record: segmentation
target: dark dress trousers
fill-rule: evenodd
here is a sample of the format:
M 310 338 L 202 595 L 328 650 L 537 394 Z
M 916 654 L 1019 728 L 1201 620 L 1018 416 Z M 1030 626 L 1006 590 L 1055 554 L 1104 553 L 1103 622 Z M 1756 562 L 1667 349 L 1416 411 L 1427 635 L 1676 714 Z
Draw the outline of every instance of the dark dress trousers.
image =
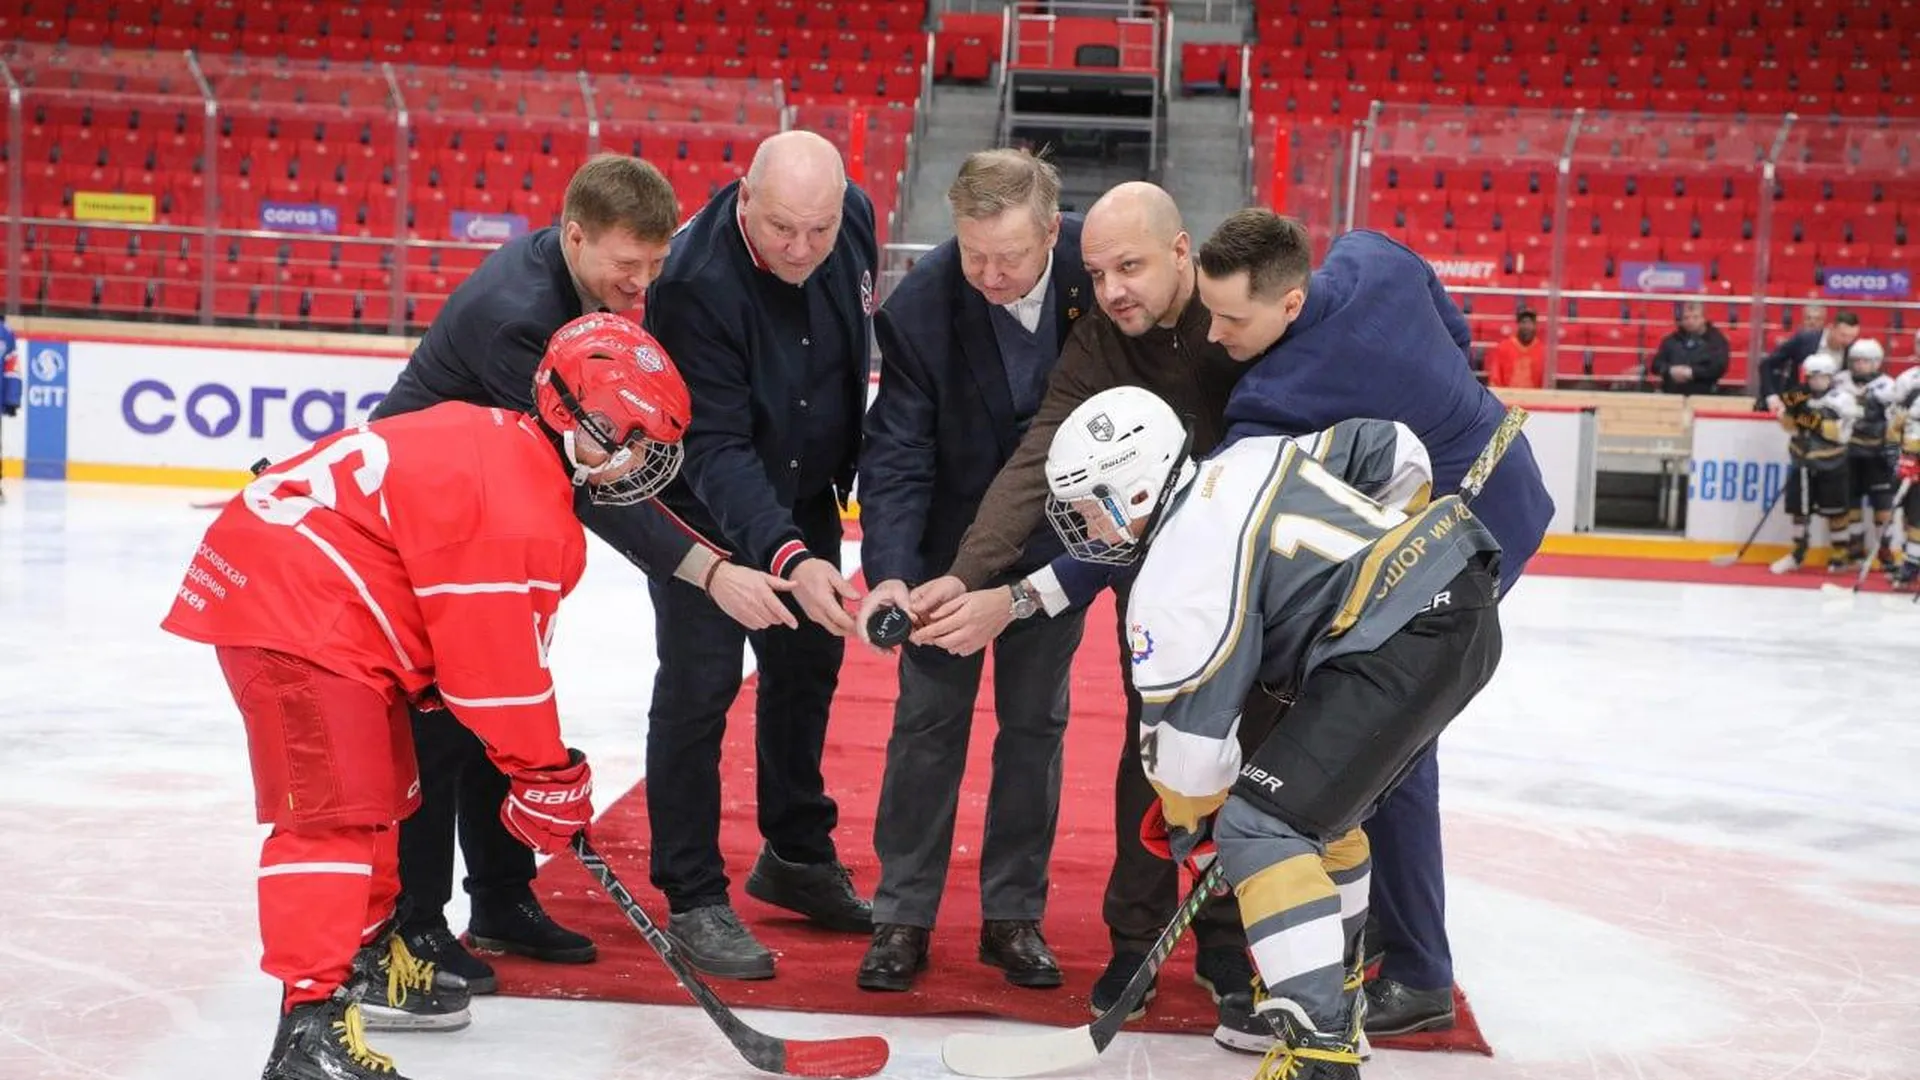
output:
M 841 510 L 854 480 L 869 361 L 877 256 L 872 205 L 863 191 L 849 183 L 836 247 L 801 287 L 785 284 L 763 267 L 741 230 L 737 182 L 722 190 L 676 234 L 664 271 L 648 292 L 646 325 L 673 356 L 692 393 L 693 411 L 683 472 L 661 497 L 698 532 L 726 543 L 738 561 L 786 577 L 809 556 L 840 564 Z M 793 863 L 833 860 L 837 806 L 825 792 L 820 767 L 829 709 L 845 643 L 802 616 L 799 629 L 744 630 L 692 584 L 652 579 L 658 661 L 646 751 L 647 798 L 651 829 L 651 878 L 677 913 L 728 901 L 728 883 L 718 841 L 721 807 L 720 750 L 728 711 L 742 684 L 743 645 L 752 644 L 759 675 L 756 711 L 757 825 L 778 856 Z
M 867 417 L 861 502 L 864 568 L 869 585 L 896 578 L 914 587 L 950 565 L 985 492 L 1027 429 L 1073 321 L 1094 306 L 1091 283 L 1080 260 L 1080 218 L 1063 216 L 1036 329 L 1030 333 L 1013 313 L 990 303 L 964 279 L 956 242 L 950 240 L 918 260 L 874 320 L 883 362 L 878 395 Z M 1062 738 L 1068 718 L 1070 666 L 1084 627 L 1083 608 L 1013 622 L 993 644 L 995 737 L 984 835 L 980 847 L 982 914 L 988 920 L 1039 921 L 1044 913 L 1061 782 Z M 900 653 L 898 693 L 874 835 L 882 876 L 874 897 L 874 921 L 931 928 L 945 887 L 960 789 L 985 653 L 959 658 L 942 649 L 908 645 Z M 1044 523 L 1031 535 L 1022 558 L 997 583 L 1012 581 L 1051 560 L 1062 547 Z

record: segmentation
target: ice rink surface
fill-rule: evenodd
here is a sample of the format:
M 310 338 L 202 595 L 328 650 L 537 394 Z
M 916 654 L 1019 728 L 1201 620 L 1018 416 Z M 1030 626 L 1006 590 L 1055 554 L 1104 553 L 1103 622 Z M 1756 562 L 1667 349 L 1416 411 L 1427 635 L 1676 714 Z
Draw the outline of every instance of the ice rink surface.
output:
M 1370 1080 L 1918 1078 L 1920 1067 L 1920 605 L 1882 596 L 1832 598 L 1817 591 L 1528 578 L 1503 606 L 1508 649 L 1496 680 L 1442 742 L 1451 935 L 1459 973 L 1498 1057 L 1380 1052 L 1362 1072 Z M 210 651 L 157 631 L 195 542 L 213 515 L 189 505 L 201 492 L 9 481 L 0 517 L 0 1080 L 240 1080 L 260 1074 L 278 993 L 259 969 L 253 895 L 258 844 L 242 733 Z M 415 1080 L 596 1080 L 754 1076 L 696 1009 L 488 997 L 475 1002 L 473 1026 L 453 1035 L 378 1035 L 372 1041 Z M 569 739 L 593 757 L 603 804 L 638 780 L 652 652 L 642 579 L 598 545 L 581 588 L 563 609 L 553 660 Z M 750 1013 L 750 1020 L 779 1035 L 884 1033 L 895 1049 L 885 1077 L 940 1078 L 939 1038 L 982 1022 Z M 1219 1050 L 1203 1036 L 1123 1036 L 1085 1077 L 1176 1080 L 1252 1076 L 1256 1060 Z

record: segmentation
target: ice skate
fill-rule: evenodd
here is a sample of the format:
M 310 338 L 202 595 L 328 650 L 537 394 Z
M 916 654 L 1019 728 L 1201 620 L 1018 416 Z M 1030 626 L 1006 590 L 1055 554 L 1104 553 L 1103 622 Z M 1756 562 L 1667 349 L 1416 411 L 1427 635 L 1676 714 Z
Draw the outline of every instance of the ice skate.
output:
M 326 1000 L 298 1005 L 282 1017 L 262 1080 L 407 1080 L 397 1070 L 392 1059 L 370 1049 L 365 1042 L 362 1009 L 350 990 L 343 988 Z
M 1361 1058 L 1359 1048 L 1361 1030 L 1356 1009 L 1349 1009 L 1338 1034 L 1325 1033 L 1314 1028 L 1299 1005 L 1285 998 L 1265 998 L 1256 1007 L 1257 1014 L 1267 1021 L 1278 1040 L 1262 1060 L 1253 1080 L 1359 1080 Z
M 451 1031 L 467 1027 L 471 1020 L 468 1007 L 470 996 L 463 979 L 438 970 L 436 965 L 415 957 L 399 934 L 387 933 L 355 954 L 348 985 L 360 992 L 366 1029 L 377 1031 Z

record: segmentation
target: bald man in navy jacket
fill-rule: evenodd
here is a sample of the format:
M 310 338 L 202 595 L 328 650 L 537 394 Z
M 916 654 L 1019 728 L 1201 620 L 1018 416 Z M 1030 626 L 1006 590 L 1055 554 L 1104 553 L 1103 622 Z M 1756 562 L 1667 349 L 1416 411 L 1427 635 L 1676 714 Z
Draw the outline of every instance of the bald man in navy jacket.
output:
M 651 580 L 659 668 L 649 722 L 646 765 L 652 881 L 670 901 L 669 935 L 695 968 L 712 977 L 772 978 L 775 961 L 734 914 L 719 844 L 721 745 L 728 711 L 741 686 L 743 645 L 752 645 L 759 677 L 755 723 L 758 825 L 765 842 L 745 886 L 748 894 L 840 932 L 871 934 L 871 906 L 855 893 L 834 846 L 837 806 L 826 793 L 820 769 L 828 712 L 853 620 L 845 605 L 859 595 L 841 574 L 841 511 L 852 490 L 866 400 L 877 260 L 873 204 L 846 176 L 837 148 L 812 132 L 791 130 L 763 141 L 744 179 L 723 189 L 675 235 L 665 269 L 647 293 L 646 325 L 673 357 L 691 391 L 693 410 L 683 471 L 660 499 L 698 532 L 726 543 L 738 562 L 787 580 L 804 618 L 796 625 L 748 632 L 685 580 Z

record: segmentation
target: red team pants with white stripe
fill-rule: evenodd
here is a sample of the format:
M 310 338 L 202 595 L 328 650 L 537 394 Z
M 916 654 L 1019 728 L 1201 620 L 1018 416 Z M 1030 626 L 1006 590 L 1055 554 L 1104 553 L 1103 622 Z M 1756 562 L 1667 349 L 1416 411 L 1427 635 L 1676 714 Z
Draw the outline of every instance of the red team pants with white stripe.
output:
M 346 980 L 355 951 L 372 940 L 391 916 L 398 892 L 397 823 L 418 807 L 419 785 L 406 702 L 291 655 L 261 648 L 220 646 L 215 651 L 246 726 L 259 822 L 274 826 L 263 846 L 257 890 L 264 970 L 284 985 L 283 1009 L 329 997 Z

